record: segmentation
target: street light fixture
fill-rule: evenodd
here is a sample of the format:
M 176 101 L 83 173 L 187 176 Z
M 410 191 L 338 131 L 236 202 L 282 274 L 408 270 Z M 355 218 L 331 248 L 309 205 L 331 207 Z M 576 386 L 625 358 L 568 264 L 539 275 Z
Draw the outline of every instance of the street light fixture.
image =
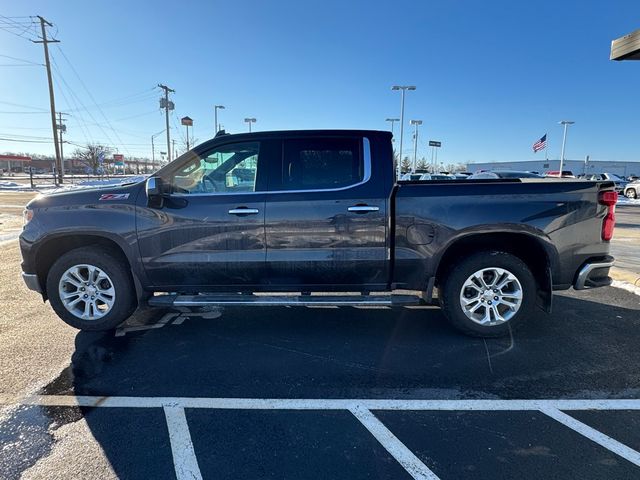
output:
M 390 122 L 391 124 L 391 130 L 392 136 L 393 138 L 394 128 L 394 123 L 400 121 L 400 119 L 398 118 L 386 118 L 385 122 Z M 392 141 L 396 140 L 392 138 Z
M 225 106 L 221 105 L 214 105 L 214 126 L 215 134 L 217 134 L 220 129 L 219 127 L 218 120 L 218 109 L 225 109 Z
M 396 168 L 397 177 L 399 180 L 401 173 L 401 169 L 403 142 L 403 136 L 404 114 L 405 92 L 407 90 L 411 91 L 416 90 L 416 86 L 403 86 L 395 85 L 391 87 L 393 91 L 401 90 L 401 104 L 400 127 L 400 135 L 399 158 Z
M 576 122 L 572 121 L 568 121 L 564 120 L 558 123 L 564 126 L 563 139 L 561 153 L 559 172 L 558 177 L 562 177 L 563 166 L 564 164 L 565 146 L 566 142 L 567 130 L 568 126 L 573 124 Z
M 250 134 L 252 130 L 252 129 L 251 125 L 257 121 L 256 118 L 245 118 L 244 121 L 246 123 L 248 123 L 249 131 Z
M 412 168 L 412 173 L 415 173 L 417 164 L 417 156 L 418 134 L 418 127 L 423 124 L 422 120 L 410 120 L 410 124 L 414 125 L 415 129 L 414 132 L 414 156 Z

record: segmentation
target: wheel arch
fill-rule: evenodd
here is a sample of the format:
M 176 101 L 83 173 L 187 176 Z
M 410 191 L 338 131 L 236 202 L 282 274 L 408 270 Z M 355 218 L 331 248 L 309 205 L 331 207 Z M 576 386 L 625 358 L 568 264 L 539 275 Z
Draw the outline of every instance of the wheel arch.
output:
M 530 268 L 538 286 L 538 293 L 537 304 L 544 310 L 550 313 L 552 301 L 552 272 L 557 264 L 557 258 L 558 254 L 553 245 L 538 236 L 529 233 L 517 232 L 503 232 L 489 232 L 469 234 L 455 240 L 446 247 L 437 264 L 435 278 L 435 286 L 440 285 L 448 272 L 457 259 L 480 251 L 493 250 L 502 251 L 517 256 Z
M 128 271 L 134 283 L 136 291 L 136 298 L 141 299 L 144 293 L 139 279 L 132 266 L 123 246 L 114 239 L 100 233 L 80 234 L 61 234 L 48 236 L 46 239 L 42 240 L 36 251 L 35 258 L 36 273 L 38 277 L 39 282 L 42 287 L 42 294 L 45 301 L 48 297 L 46 286 L 47 276 L 54 262 L 64 254 L 77 248 L 95 246 L 106 250 L 125 263 Z

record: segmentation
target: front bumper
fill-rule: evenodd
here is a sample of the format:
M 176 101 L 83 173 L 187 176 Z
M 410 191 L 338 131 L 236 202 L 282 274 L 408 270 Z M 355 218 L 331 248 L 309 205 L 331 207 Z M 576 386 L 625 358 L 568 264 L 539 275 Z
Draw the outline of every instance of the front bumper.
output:
M 42 291 L 37 274 L 29 274 L 22 271 L 22 277 L 26 285 L 29 289 L 37 292 L 42 294 Z
M 590 260 L 584 263 L 578 272 L 574 284 L 574 289 L 578 290 L 601 287 L 610 285 L 612 281 L 611 277 L 609 277 L 609 269 L 613 266 L 614 262 L 613 257 L 608 256 L 597 260 Z

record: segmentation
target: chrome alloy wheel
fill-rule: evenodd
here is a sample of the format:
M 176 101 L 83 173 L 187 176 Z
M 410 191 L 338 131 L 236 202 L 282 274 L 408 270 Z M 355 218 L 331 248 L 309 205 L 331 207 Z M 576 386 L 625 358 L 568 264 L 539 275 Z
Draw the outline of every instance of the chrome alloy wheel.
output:
M 523 289 L 517 277 L 507 270 L 495 267 L 490 267 L 475 271 L 464 283 L 460 292 L 460 304 L 465 315 L 474 322 L 484 326 L 498 325 L 509 321 L 518 311 L 522 304 L 523 296 Z
M 96 266 L 81 263 L 66 270 L 59 281 L 59 297 L 66 309 L 79 319 L 92 321 L 100 319 L 110 312 L 115 302 L 116 295 L 114 286 L 112 281 L 106 273 Z

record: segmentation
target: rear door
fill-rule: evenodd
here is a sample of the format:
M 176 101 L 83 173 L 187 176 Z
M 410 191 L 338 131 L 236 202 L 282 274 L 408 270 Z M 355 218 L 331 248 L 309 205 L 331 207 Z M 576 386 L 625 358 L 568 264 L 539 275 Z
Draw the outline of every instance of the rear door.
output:
M 371 149 L 368 139 L 360 137 L 341 136 L 284 138 L 282 161 L 269 170 L 269 193 L 266 205 L 265 228 L 267 247 L 266 263 L 267 281 L 271 286 L 290 287 L 294 289 L 384 289 L 388 280 L 387 205 L 382 182 L 374 182 L 371 177 Z

